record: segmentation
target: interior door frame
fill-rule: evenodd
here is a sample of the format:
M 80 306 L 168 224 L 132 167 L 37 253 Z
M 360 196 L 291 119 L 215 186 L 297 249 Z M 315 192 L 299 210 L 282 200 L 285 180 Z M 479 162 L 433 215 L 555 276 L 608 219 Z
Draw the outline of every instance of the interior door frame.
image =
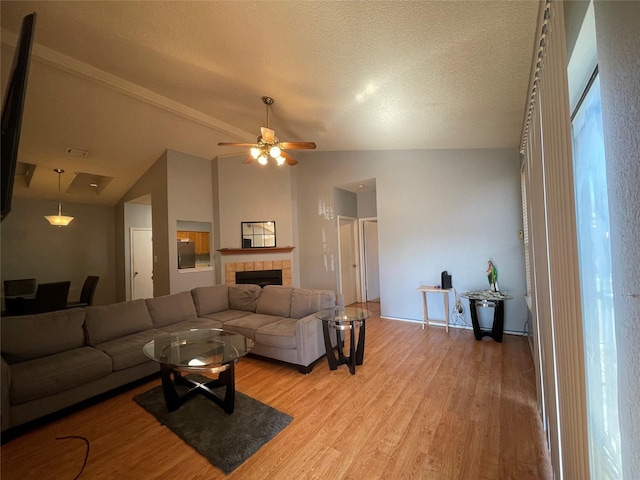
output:
M 359 301 L 368 301 L 367 294 L 367 283 L 366 260 L 365 256 L 366 254 L 366 250 L 364 230 L 364 222 L 377 222 L 377 217 L 366 217 L 364 218 L 359 218 L 358 221 L 359 243 L 359 249 L 360 267 L 359 271 L 361 290 Z M 379 257 L 378 259 L 378 265 L 379 263 Z
M 350 216 L 337 215 L 337 228 L 338 246 L 337 250 L 338 258 L 338 267 L 337 271 L 338 275 L 338 287 L 340 294 L 343 294 L 343 288 L 342 269 L 343 261 L 341 253 L 341 245 L 342 240 L 340 230 L 340 221 L 349 221 L 353 223 L 354 240 L 354 260 L 360 263 L 361 255 L 360 248 L 358 219 Z M 362 299 L 360 274 L 357 273 L 354 275 L 356 284 L 356 302 L 361 302 Z

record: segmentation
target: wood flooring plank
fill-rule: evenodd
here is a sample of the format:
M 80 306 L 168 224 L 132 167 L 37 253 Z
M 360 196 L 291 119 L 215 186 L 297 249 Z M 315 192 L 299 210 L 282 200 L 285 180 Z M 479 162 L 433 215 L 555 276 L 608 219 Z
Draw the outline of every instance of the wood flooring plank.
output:
M 488 478 L 552 479 L 550 465 L 536 403 L 531 355 L 525 338 L 506 335 L 501 345 L 488 338 L 476 342 L 471 331 L 433 327 L 422 330 L 420 324 L 381 319 L 379 304 L 366 304 L 376 315 L 367 320 L 365 360 L 352 376 L 345 365 L 331 372 L 324 357 L 318 361 L 309 375 L 301 375 L 294 366 L 250 356 L 240 360 L 236 369 L 236 389 L 293 416 L 293 422 L 231 474 L 224 475 L 133 401 L 133 397 L 161 383 L 157 378 L 101 402 L 24 433 L 1 447 L 0 472 L 2 479 L 73 479 L 83 464 L 85 445 L 79 440 L 54 440 L 58 436 L 81 435 L 90 441 L 90 454 L 82 478 L 101 479 L 279 479 L 476 479 Z

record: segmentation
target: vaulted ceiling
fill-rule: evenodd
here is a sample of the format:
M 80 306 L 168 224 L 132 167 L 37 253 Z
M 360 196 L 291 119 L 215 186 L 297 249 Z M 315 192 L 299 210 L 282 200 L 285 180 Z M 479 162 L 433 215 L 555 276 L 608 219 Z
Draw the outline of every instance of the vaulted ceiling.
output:
M 537 1 L 448 1 L 403 2 L 265 1 L 148 2 L 110 1 L 0 1 L 3 98 L 22 17 L 34 11 L 38 13 L 19 155 L 19 161 L 36 166 L 28 189 L 23 177 L 16 180 L 16 196 L 55 199 L 58 180 L 53 168 L 65 168 L 62 183 L 66 192 L 78 172 L 112 179 L 99 189 L 70 188 L 64 201 L 113 205 L 167 148 L 206 158 L 239 152 L 238 162 L 247 154 L 243 150 L 216 146 L 219 141 L 254 141 L 267 120 L 262 95 L 274 97 L 269 123 L 282 141 L 314 141 L 321 151 L 517 147 L 524 114 L 538 9 Z M 85 158 L 64 153 L 68 147 L 89 152 Z M 293 155 L 303 162 L 308 153 L 294 150 Z

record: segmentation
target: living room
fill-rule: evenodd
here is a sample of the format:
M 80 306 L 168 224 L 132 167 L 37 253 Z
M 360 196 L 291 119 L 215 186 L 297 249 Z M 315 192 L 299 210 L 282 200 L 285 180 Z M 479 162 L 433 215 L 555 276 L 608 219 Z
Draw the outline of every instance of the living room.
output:
M 167 146 L 136 171 L 136 180 L 112 206 L 90 204 L 64 199 L 63 208 L 76 218 L 69 228 L 53 229 L 41 219 L 55 207 L 54 199 L 15 197 L 11 213 L 2 224 L 2 279 L 35 274 L 41 281 L 72 280 L 71 298 L 78 295 L 83 279 L 89 273 L 99 274 L 102 280 L 96 294 L 96 304 L 107 304 L 128 298 L 126 203 L 150 195 L 154 245 L 158 265 L 154 275 L 154 296 L 187 290 L 196 284 L 218 283 L 223 276 L 225 262 L 246 261 L 244 256 L 224 257 L 214 254 L 214 269 L 192 274 L 178 274 L 174 249 L 177 221 L 188 220 L 213 224 L 212 250 L 241 247 L 240 223 L 244 221 L 274 220 L 278 228 L 278 245 L 295 247 L 291 252 L 264 259 L 287 259 L 292 261 L 292 283 L 309 288 L 326 288 L 339 292 L 337 216 L 353 214 L 339 211 L 334 188 L 375 178 L 379 249 L 381 317 L 418 323 L 423 316 L 417 285 L 438 283 L 441 270 L 450 271 L 458 292 L 484 288 L 486 261 L 492 259 L 500 269 L 500 286 L 515 298 L 505 303 L 505 330 L 521 334 L 527 330 L 526 280 L 523 243 L 517 234 L 523 229 L 520 193 L 521 154 L 516 144 L 474 148 L 386 149 L 302 152 L 297 166 L 284 169 L 241 164 L 243 156 L 218 156 L 212 160 L 205 152 L 191 150 L 185 144 Z M 183 119 L 193 137 L 210 135 L 209 129 Z M 631 392 L 638 391 L 635 379 L 628 388 Z M 443 313 L 436 304 L 436 315 Z M 524 106 L 526 93 L 521 93 Z

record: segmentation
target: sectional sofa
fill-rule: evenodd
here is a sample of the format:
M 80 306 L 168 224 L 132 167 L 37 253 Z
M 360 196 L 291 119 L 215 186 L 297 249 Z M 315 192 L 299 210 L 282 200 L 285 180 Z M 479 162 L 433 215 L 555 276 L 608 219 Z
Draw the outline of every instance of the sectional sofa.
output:
M 253 339 L 256 343 L 251 353 L 293 364 L 303 373 L 309 373 L 315 361 L 326 353 L 323 338 L 321 321 L 314 316 L 316 312 L 337 305 L 334 291 L 275 286 L 239 285 L 214 285 L 167 296 L 129 301 L 110 305 L 84 307 L 26 316 L 1 318 L 1 427 L 4 431 L 158 372 L 160 366 L 143 355 L 142 346 L 156 335 L 194 328 L 222 328 L 235 331 Z

